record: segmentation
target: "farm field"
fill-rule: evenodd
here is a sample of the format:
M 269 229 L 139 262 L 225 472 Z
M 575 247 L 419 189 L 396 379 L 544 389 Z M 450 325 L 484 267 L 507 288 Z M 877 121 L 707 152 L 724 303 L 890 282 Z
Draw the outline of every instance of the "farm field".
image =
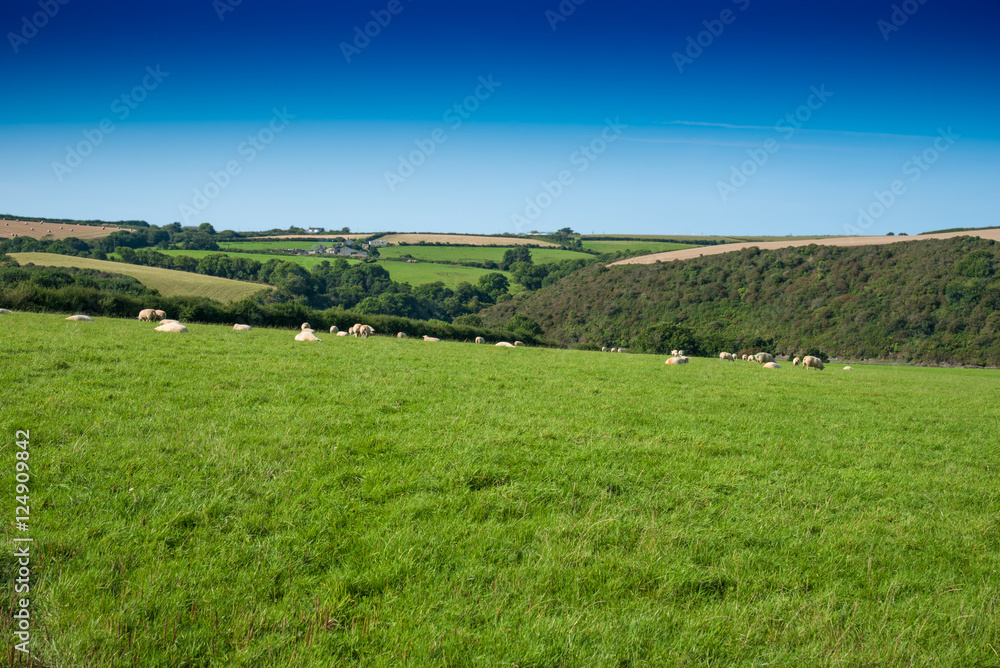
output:
M 353 239 L 363 239 L 371 236 L 371 233 L 353 233 L 343 234 L 336 232 L 329 232 L 331 233 L 316 234 L 280 235 L 257 237 L 249 237 L 251 241 L 261 240 L 266 242 L 273 239 L 284 240 L 311 240 L 315 243 L 336 238 Z
M 311 241 L 295 240 L 280 240 L 276 241 L 250 241 L 220 242 L 219 245 L 223 250 L 244 251 L 299 249 L 307 250 L 320 243 L 327 246 L 331 245 L 331 241 L 319 241 L 315 240 Z
M 547 241 L 518 237 L 488 236 L 480 235 L 441 234 L 402 233 L 387 235 L 382 237 L 387 243 L 394 244 L 402 243 L 417 244 L 421 241 L 428 243 L 435 243 L 511 247 L 519 245 L 531 244 L 543 247 L 559 247 Z
M 134 231 L 133 228 L 127 228 L 112 226 L 81 225 L 15 220 L 0 220 L 0 237 L 9 238 L 16 236 L 25 236 L 39 239 L 46 237 L 53 239 L 62 239 L 72 237 L 84 240 L 102 238 L 119 231 Z
M 454 288 L 461 282 L 475 283 L 484 275 L 490 273 L 502 273 L 511 279 L 510 273 L 471 267 L 425 263 L 379 262 L 379 266 L 385 269 L 395 282 L 408 282 L 413 286 L 440 281 L 450 288 Z M 260 262 L 265 262 L 270 259 L 278 259 L 297 263 L 311 270 L 315 266 L 324 261 L 332 262 L 339 258 L 332 256 L 314 256 L 274 255 L 255 253 L 241 256 L 254 259 Z M 160 250 L 169 256 L 186 255 L 197 258 L 217 253 L 217 251 Z M 515 293 L 522 288 L 512 284 L 510 292 Z M 346 260 L 351 264 L 357 264 L 359 260 Z
M 624 240 L 618 241 L 599 240 L 593 241 L 584 239 L 582 241 L 582 247 L 602 253 L 608 253 L 627 250 L 634 251 L 660 252 L 684 249 L 694 247 L 694 245 L 668 242 Z
M 244 298 L 269 287 L 264 285 L 180 271 L 122 263 L 48 253 L 13 253 L 9 254 L 21 264 L 31 263 L 41 266 L 87 268 L 130 276 L 138 280 L 148 287 L 158 289 L 163 296 L 185 295 L 190 296 L 202 296 L 222 302 L 229 302 Z
M 374 338 L 328 337 L 316 344 L 296 343 L 292 331 L 193 325 L 186 336 L 153 332 L 151 323 L 108 319 L 72 324 L 56 314 L 0 315 L 0 345 L 9 355 L 0 372 L 5 429 L 30 429 L 33 648 L 44 665 L 238 666 L 419 665 L 994 665 L 1000 625 L 1000 493 L 996 485 L 998 372 L 866 366 L 817 372 L 697 358 L 684 367 L 665 367 L 664 357 Z M 8 582 L 18 566 L 9 549 L 0 562 Z M 11 638 L 13 619 L 2 614 L 0 632 Z M 14 593 L 5 587 L 4 609 L 12 609 Z M 10 542 L 15 528 L 5 521 L 0 530 Z
M 480 262 L 489 259 L 499 264 L 509 248 L 484 246 L 391 246 L 379 248 L 380 258 L 398 258 L 404 255 L 409 255 L 416 259 L 434 262 L 459 262 L 463 261 Z M 556 248 L 533 248 L 529 250 L 534 263 L 556 262 L 569 259 L 590 259 L 594 256 L 584 253 Z
M 664 252 L 624 259 L 611 263 L 611 265 L 628 264 L 650 264 L 660 261 L 684 260 L 706 255 L 713 255 L 741 250 L 746 248 L 755 247 L 763 250 L 807 246 L 812 244 L 849 247 L 854 246 L 881 245 L 934 239 L 948 239 L 963 236 L 975 236 L 1000 242 L 1000 227 L 982 230 L 932 234 L 925 234 L 917 236 L 867 236 L 845 237 L 778 237 L 776 241 L 749 242 L 702 247 Z

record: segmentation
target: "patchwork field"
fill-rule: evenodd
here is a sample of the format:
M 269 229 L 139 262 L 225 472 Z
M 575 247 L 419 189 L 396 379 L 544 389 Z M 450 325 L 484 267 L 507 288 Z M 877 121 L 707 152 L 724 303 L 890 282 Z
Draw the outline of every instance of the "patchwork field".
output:
M 655 241 L 645 241 L 628 240 L 612 241 L 604 240 L 594 241 L 582 239 L 582 247 L 602 253 L 607 253 L 621 251 L 632 251 L 661 252 L 691 248 L 697 245 Z
M 7 238 L 18 236 L 24 236 L 40 239 L 44 237 L 52 239 L 62 239 L 72 237 L 86 240 L 104 237 L 119 231 L 135 231 L 131 228 L 125 228 L 113 226 L 98 226 L 50 223 L 42 222 L 14 220 L 0 220 L 0 237 Z
M 444 234 L 428 234 L 405 233 L 382 236 L 381 239 L 391 244 L 405 243 L 412 244 L 417 244 L 421 242 L 432 243 L 455 244 L 485 246 L 501 246 L 510 247 L 520 245 L 531 244 L 543 247 L 558 247 L 557 245 L 546 241 L 530 239 L 519 237 L 500 237 L 476 235 Z
M 292 331 L 193 326 L 187 335 L 160 334 L 138 321 L 65 322 L 58 314 L 0 315 L 0 395 L 5 433 L 30 429 L 32 647 L 45 666 L 190 666 L 475 665 L 570 666 L 675 665 L 995 665 L 1000 623 L 1000 492 L 996 484 L 1000 374 L 984 371 L 874 367 L 816 372 L 695 358 L 688 366 L 665 367 L 663 357 L 402 340 L 324 337 L 322 344 L 296 343 Z M 12 637 L 13 589 L 5 586 L 0 633 Z M 0 570 L 9 586 L 18 565 L 7 549 Z M 10 542 L 15 528 L 5 521 L 0 530 Z
M 510 279 L 510 273 L 471 267 L 424 263 L 380 262 L 379 266 L 386 269 L 395 282 L 407 282 L 414 286 L 440 281 L 450 288 L 455 288 L 460 282 L 468 282 L 474 284 L 484 275 L 490 273 L 503 273 Z M 248 255 L 241 255 L 262 262 L 275 258 L 299 264 L 311 270 L 315 266 L 324 261 L 332 262 L 338 258 L 334 256 L 310 256 L 274 255 L 255 253 Z M 183 250 L 171 251 L 159 251 L 171 256 L 186 255 L 197 258 L 218 253 L 215 251 L 193 251 Z M 521 288 L 511 285 L 511 293 L 517 292 Z M 359 260 L 346 260 L 351 264 L 357 264 Z
M 398 258 L 404 255 L 409 255 L 416 259 L 432 262 L 481 262 L 485 260 L 490 260 L 496 263 L 500 263 L 509 248 L 484 246 L 473 247 L 469 246 L 391 246 L 378 249 L 381 258 Z M 530 252 L 533 262 L 537 263 L 556 262 L 569 259 L 590 259 L 594 257 L 589 254 L 555 248 L 531 248 Z
M 87 268 L 130 276 L 138 280 L 149 288 L 155 288 L 165 296 L 185 295 L 206 297 L 223 302 L 229 302 L 244 298 L 269 287 L 264 285 L 180 271 L 86 258 L 47 253 L 13 253 L 9 255 L 23 265 L 30 263 L 40 266 Z
M 982 230 L 919 235 L 915 236 L 869 236 L 847 237 L 770 237 L 776 241 L 755 241 L 678 250 L 663 252 L 620 260 L 610 264 L 651 264 L 659 261 L 663 262 L 677 260 L 693 259 L 702 255 L 712 255 L 742 250 L 751 247 L 756 247 L 764 250 L 807 246 L 812 244 L 849 247 L 854 246 L 882 245 L 934 239 L 947 239 L 962 236 L 975 236 L 1000 242 L 1000 228 Z

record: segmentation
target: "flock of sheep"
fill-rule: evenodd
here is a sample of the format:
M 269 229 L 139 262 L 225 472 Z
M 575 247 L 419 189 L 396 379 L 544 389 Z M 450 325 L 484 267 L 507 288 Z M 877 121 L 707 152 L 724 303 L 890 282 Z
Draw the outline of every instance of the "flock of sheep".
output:
M 186 327 L 178 321 L 165 318 L 166 314 L 163 310 L 145 309 L 139 312 L 138 320 L 161 323 L 153 330 L 163 332 L 184 333 L 188 331 Z M 719 352 L 719 361 L 751 361 L 770 369 L 780 369 L 773 356 L 763 352 L 738 356 L 734 353 Z M 367 338 L 375 333 L 374 328 L 367 324 L 357 323 L 345 331 L 341 331 L 335 326 L 331 326 L 330 333 L 337 336 L 353 336 L 361 338 Z M 807 355 L 802 358 L 796 357 L 792 360 L 793 366 L 823 370 L 825 365 L 818 357 Z M 296 341 L 313 342 L 322 342 L 308 323 L 303 323 L 298 334 L 294 337 Z M 687 364 L 690 358 L 685 355 L 685 350 L 671 350 L 671 356 L 664 364 L 671 365 Z M 525 345 L 522 341 L 508 342 L 502 341 L 494 344 L 498 347 L 521 347 Z M 92 322 L 94 318 L 84 315 L 73 315 L 65 319 L 72 321 Z M 253 327 L 243 324 L 235 324 L 233 329 L 237 331 L 249 331 Z M 625 352 L 626 348 L 602 347 L 602 352 Z M 440 342 L 439 338 L 423 335 L 423 340 L 429 342 Z M 485 339 L 478 335 L 475 340 L 475 344 L 486 344 Z M 398 332 L 396 336 L 401 339 L 410 338 L 403 332 Z M 0 308 L 0 314 L 10 314 L 10 310 Z M 843 370 L 853 370 L 852 366 L 845 366 Z

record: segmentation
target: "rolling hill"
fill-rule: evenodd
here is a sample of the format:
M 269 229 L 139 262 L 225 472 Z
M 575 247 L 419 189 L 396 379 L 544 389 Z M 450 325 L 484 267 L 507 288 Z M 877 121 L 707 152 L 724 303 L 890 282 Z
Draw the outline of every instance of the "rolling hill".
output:
M 15 258 L 21 265 L 30 263 L 41 266 L 87 268 L 134 277 L 148 287 L 156 289 L 165 296 L 202 296 L 222 302 L 235 301 L 270 287 L 262 284 L 245 282 L 181 271 L 48 253 L 11 253 L 11 257 Z
M 916 363 L 1000 364 L 1000 246 L 992 240 L 958 234 L 951 237 L 882 246 L 870 245 L 851 247 L 816 245 L 768 250 L 750 248 L 672 262 L 588 267 L 540 290 L 488 308 L 480 314 L 487 326 L 505 322 L 518 312 L 541 324 L 547 338 L 567 344 L 614 345 L 658 352 L 675 348 L 698 349 L 701 354 L 716 354 L 721 350 L 766 350 L 776 353 L 798 353 L 814 348 L 839 357 L 898 359 Z

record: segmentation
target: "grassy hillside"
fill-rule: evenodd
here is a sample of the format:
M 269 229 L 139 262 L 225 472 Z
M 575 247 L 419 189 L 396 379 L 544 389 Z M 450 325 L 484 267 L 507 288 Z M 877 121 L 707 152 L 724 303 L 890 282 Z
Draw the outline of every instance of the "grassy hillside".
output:
M 591 240 L 583 239 L 582 244 L 584 248 L 596 251 L 600 253 L 609 253 L 621 251 L 641 251 L 651 253 L 679 250 L 692 247 L 692 245 L 678 243 L 638 240 Z
M 724 254 L 657 264 L 587 268 L 535 293 L 494 306 L 481 314 L 487 324 L 507 321 L 517 311 L 540 323 L 549 338 L 566 343 L 578 342 L 662 350 L 690 345 L 670 345 L 671 327 L 680 327 L 694 335 L 708 352 L 763 347 L 779 353 L 801 353 L 813 347 L 832 355 L 858 357 L 895 357 L 915 362 L 956 362 L 1000 366 L 1000 243 L 969 237 L 881 246 L 844 247 L 814 246 L 767 251 L 752 248 Z
M 414 286 L 440 281 L 450 288 L 455 288 L 460 282 L 468 282 L 474 284 L 484 275 L 490 273 L 503 273 L 511 281 L 510 273 L 471 267 L 424 263 L 380 262 L 379 266 L 388 272 L 393 281 L 409 283 Z M 310 270 L 324 261 L 333 262 L 338 258 L 331 256 L 301 256 L 257 253 L 246 255 L 233 253 L 232 256 L 247 257 L 262 263 L 270 259 L 278 259 L 298 264 Z M 163 254 L 172 256 L 185 255 L 199 259 L 208 255 L 218 254 L 214 251 L 166 250 Z M 521 290 L 520 286 L 512 285 L 511 293 Z M 357 264 L 359 260 L 346 260 L 351 264 Z
M 404 255 L 409 255 L 416 259 L 432 262 L 481 262 L 489 260 L 499 264 L 508 248 L 484 246 L 390 246 L 379 249 L 380 257 L 385 258 L 398 258 Z M 549 248 L 531 248 L 530 253 L 534 263 L 556 262 L 569 259 L 590 259 L 591 255 L 568 250 Z
M 30 429 L 33 649 L 46 665 L 423 665 L 989 665 L 1000 629 L 996 576 L 1000 563 L 1000 495 L 984 453 L 996 451 L 1000 374 L 957 370 L 861 367 L 853 371 L 810 372 L 696 359 L 686 367 L 666 367 L 662 358 L 374 338 L 295 343 L 290 331 L 193 326 L 187 335 L 156 334 L 148 323 L 108 320 L 79 325 L 52 315 L 0 315 L 0 346 L 14 355 L 0 369 L 5 430 Z M 17 564 L 8 550 L 0 560 L 3 581 L 12 581 Z M 11 638 L 11 617 L 2 615 L 0 632 Z
M 148 287 L 159 290 L 164 296 L 202 296 L 222 302 L 234 301 L 251 295 L 268 287 L 263 285 L 173 270 L 47 253 L 12 253 L 11 257 L 15 258 L 20 265 L 31 263 L 41 266 L 87 268 L 134 277 Z

